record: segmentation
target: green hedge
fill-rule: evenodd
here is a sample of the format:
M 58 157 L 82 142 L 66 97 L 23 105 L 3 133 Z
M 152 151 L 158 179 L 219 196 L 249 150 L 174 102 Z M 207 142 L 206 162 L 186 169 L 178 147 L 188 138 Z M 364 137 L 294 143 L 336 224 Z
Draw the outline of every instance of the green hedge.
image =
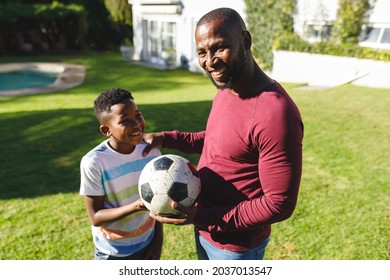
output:
M 16 2 L 11 2 L 13 3 L 0 4 L 0 20 L 7 22 L 15 22 L 21 19 L 38 18 L 46 19 L 51 20 L 55 19 L 62 18 L 72 15 L 84 15 L 84 10 L 83 6 L 74 4 L 65 4 L 57 2 L 54 2 L 50 4 L 28 4 Z
M 273 59 L 272 52 L 272 46 L 274 39 L 279 37 L 282 32 L 293 32 L 293 15 L 295 8 L 295 0 L 281 0 L 277 1 L 271 0 L 245 0 L 248 28 L 252 35 L 252 48 L 253 54 L 263 69 L 267 70 L 272 68 Z
M 356 44 L 351 43 L 333 44 L 335 43 L 323 42 L 309 43 L 305 41 L 296 34 L 285 34 L 281 36 L 274 41 L 274 49 L 279 50 L 302 52 L 317 54 L 333 55 L 338 56 L 354 57 L 364 59 L 368 59 L 386 61 L 390 61 L 390 50 L 377 50 L 370 48 L 366 47 L 362 47 Z
M 330 41 L 337 43 L 352 43 L 357 44 L 362 30 L 362 26 L 368 13 L 373 6 L 371 6 L 371 0 L 338 0 L 338 6 L 337 17 L 333 25 L 332 30 Z

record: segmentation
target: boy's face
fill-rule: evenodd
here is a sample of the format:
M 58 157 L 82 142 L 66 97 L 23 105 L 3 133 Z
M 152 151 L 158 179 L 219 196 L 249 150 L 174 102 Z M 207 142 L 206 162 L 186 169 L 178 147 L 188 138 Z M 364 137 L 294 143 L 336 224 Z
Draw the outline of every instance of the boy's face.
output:
M 141 112 L 133 100 L 129 99 L 125 99 L 120 103 L 116 104 L 111 107 L 111 112 L 104 117 L 106 123 L 99 126 L 102 133 L 110 138 L 109 143 L 112 148 L 121 153 L 131 153 L 134 149 L 135 146 L 142 142 L 145 125 L 145 122 Z

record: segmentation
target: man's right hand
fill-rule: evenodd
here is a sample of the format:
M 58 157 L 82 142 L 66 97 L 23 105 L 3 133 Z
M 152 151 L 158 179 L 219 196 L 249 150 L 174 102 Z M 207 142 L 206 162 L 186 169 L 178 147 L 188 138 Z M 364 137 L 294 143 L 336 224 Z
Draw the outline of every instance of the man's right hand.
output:
M 143 157 L 147 156 L 152 149 L 157 147 L 161 147 L 162 144 L 164 139 L 164 135 L 161 131 L 160 133 L 145 133 L 144 136 L 144 141 L 149 144 L 144 148 L 142 155 L 145 156 Z

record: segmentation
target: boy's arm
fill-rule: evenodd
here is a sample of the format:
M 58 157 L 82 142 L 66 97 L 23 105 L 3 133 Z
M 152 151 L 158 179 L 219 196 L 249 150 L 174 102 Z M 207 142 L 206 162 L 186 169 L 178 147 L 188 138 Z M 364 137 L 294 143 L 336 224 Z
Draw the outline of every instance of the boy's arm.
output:
M 94 226 L 103 226 L 113 222 L 121 219 L 135 212 L 147 210 L 144 205 L 141 199 L 127 205 L 115 208 L 105 209 L 104 206 L 104 196 L 91 196 L 85 195 L 84 198 L 85 204 L 90 222 Z

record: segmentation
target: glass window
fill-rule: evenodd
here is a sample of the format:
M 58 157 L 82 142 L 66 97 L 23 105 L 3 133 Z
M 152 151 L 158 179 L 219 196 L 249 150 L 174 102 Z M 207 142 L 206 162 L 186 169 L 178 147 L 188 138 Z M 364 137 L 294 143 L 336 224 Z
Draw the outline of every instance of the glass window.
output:
M 385 28 L 383 34 L 382 38 L 381 39 L 381 43 L 390 44 L 390 28 Z
M 175 51 L 176 49 L 176 23 L 174 22 L 162 22 L 162 37 L 161 35 L 162 43 L 162 50 Z
M 150 47 L 150 55 L 155 57 L 158 56 L 159 51 L 158 49 L 159 41 L 159 37 L 158 22 L 156 21 L 150 21 L 149 28 Z
M 165 61 L 165 57 L 168 53 L 168 57 L 176 58 L 176 41 L 177 37 L 176 30 L 177 27 L 176 22 L 171 22 L 156 20 L 147 21 L 147 47 L 146 45 L 147 51 L 146 59 L 154 63 L 159 63 L 162 57 Z
M 380 28 L 374 28 L 370 27 L 368 28 L 367 29 L 367 36 L 365 40 L 363 41 L 368 42 L 377 42 L 379 33 L 380 33 Z
M 311 41 L 326 41 L 329 39 L 331 32 L 331 26 L 326 24 L 306 24 L 305 27 L 305 36 Z

